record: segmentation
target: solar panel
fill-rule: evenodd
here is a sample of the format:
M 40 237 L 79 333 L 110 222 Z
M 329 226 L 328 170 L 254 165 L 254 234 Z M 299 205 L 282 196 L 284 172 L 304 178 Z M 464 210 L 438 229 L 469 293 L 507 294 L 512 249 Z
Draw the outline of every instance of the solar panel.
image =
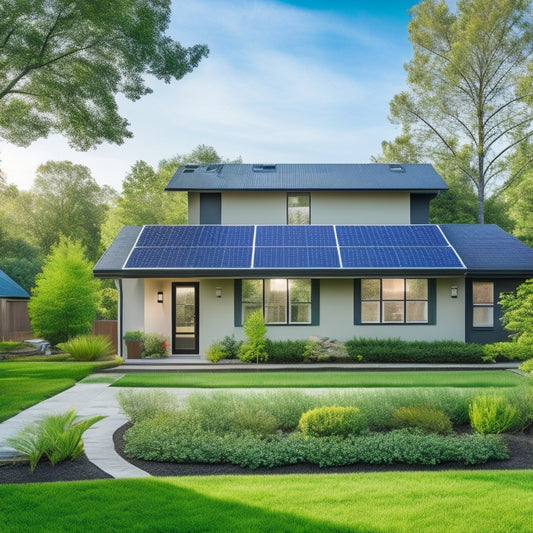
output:
M 336 247 L 310 247 L 300 246 L 298 247 L 257 247 L 255 250 L 254 263 L 253 268 L 339 268 L 340 266 Z
M 338 241 L 340 247 L 349 246 L 448 246 L 447 242 L 437 227 L 429 225 L 414 225 L 412 226 L 336 226 Z
M 252 246 L 253 240 L 254 226 L 248 226 L 196 225 L 192 226 L 148 226 L 144 227 L 135 247 L 142 247 L 146 246 L 153 247 L 180 246 Z
M 279 246 L 312 246 L 316 247 L 327 246 L 336 246 L 336 241 L 333 226 L 296 225 L 287 225 L 283 226 L 257 226 L 255 245 L 272 247 Z
M 218 269 L 230 268 L 235 269 L 251 268 L 252 247 L 222 246 L 210 246 L 194 247 L 147 247 L 135 248 L 126 263 L 125 268 L 160 269 Z

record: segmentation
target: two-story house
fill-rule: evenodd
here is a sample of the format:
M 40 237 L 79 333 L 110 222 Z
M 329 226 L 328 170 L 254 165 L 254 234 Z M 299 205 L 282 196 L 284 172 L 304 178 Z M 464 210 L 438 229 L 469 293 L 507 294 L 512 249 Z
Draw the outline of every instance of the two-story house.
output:
M 494 225 L 429 225 L 429 203 L 448 186 L 430 165 L 346 164 L 217 164 L 181 166 L 165 190 L 188 192 L 188 225 L 125 227 L 93 269 L 96 277 L 116 279 L 119 290 L 119 336 L 132 329 L 164 334 L 171 340 L 171 354 L 202 354 L 213 341 L 232 334 L 242 339 L 242 326 L 249 313 L 262 309 L 270 339 L 305 339 L 311 336 L 326 336 L 343 341 L 358 337 L 489 342 L 507 339 L 508 333 L 500 326 L 499 293 L 511 290 L 533 274 L 533 250 Z

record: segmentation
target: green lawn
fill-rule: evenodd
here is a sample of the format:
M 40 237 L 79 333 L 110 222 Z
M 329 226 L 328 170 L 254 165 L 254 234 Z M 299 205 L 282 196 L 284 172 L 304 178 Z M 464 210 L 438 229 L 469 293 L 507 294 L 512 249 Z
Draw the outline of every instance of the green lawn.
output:
M 286 372 L 200 373 L 141 373 L 129 374 L 115 382 L 112 386 L 125 387 L 186 387 L 209 388 L 255 388 L 300 387 L 313 388 L 362 387 L 513 387 L 522 384 L 525 378 L 512 372 L 501 371 L 442 371 L 406 372 Z
M 533 506 L 532 471 L 450 471 L 433 473 L 427 472 L 334 475 L 240 476 L 158 478 L 0 486 L 0 530 L 7 533 L 34 531 L 55 533 L 86 530 L 103 532 L 138 531 L 162 532 L 173 531 L 201 532 L 220 531 L 243 532 L 402 532 L 425 531 L 449 533 L 531 531 L 531 510 Z
M 21 361 L 0 361 L 0 422 L 15 415 L 21 411 L 74 385 L 75 383 L 99 368 L 104 368 L 117 365 L 115 361 L 93 362 L 36 362 L 28 360 Z

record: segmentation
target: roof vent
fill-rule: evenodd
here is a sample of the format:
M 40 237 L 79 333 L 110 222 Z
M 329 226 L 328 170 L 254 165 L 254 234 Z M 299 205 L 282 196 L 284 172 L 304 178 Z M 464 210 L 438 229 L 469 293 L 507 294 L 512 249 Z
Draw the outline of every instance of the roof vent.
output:
M 196 164 L 187 164 L 189 165 L 185 165 L 185 167 L 183 171 L 183 173 L 192 173 L 200 166 Z
M 275 172 L 276 170 L 276 165 L 274 164 L 254 164 L 253 167 L 253 172 Z
M 405 169 L 403 165 L 397 164 L 390 164 L 389 167 L 390 172 L 405 173 Z

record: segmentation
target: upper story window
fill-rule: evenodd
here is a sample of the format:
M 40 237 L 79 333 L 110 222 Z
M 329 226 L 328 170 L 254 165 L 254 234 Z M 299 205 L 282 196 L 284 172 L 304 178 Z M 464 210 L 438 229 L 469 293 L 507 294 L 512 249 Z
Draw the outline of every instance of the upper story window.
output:
M 473 308 L 473 327 L 490 328 L 494 326 L 494 282 L 478 281 L 474 281 L 472 284 Z
M 429 305 L 430 299 L 429 280 L 425 279 L 361 279 L 360 284 L 360 324 L 425 324 L 430 323 L 429 314 Z
M 289 193 L 287 199 L 287 224 L 310 224 L 310 193 Z

